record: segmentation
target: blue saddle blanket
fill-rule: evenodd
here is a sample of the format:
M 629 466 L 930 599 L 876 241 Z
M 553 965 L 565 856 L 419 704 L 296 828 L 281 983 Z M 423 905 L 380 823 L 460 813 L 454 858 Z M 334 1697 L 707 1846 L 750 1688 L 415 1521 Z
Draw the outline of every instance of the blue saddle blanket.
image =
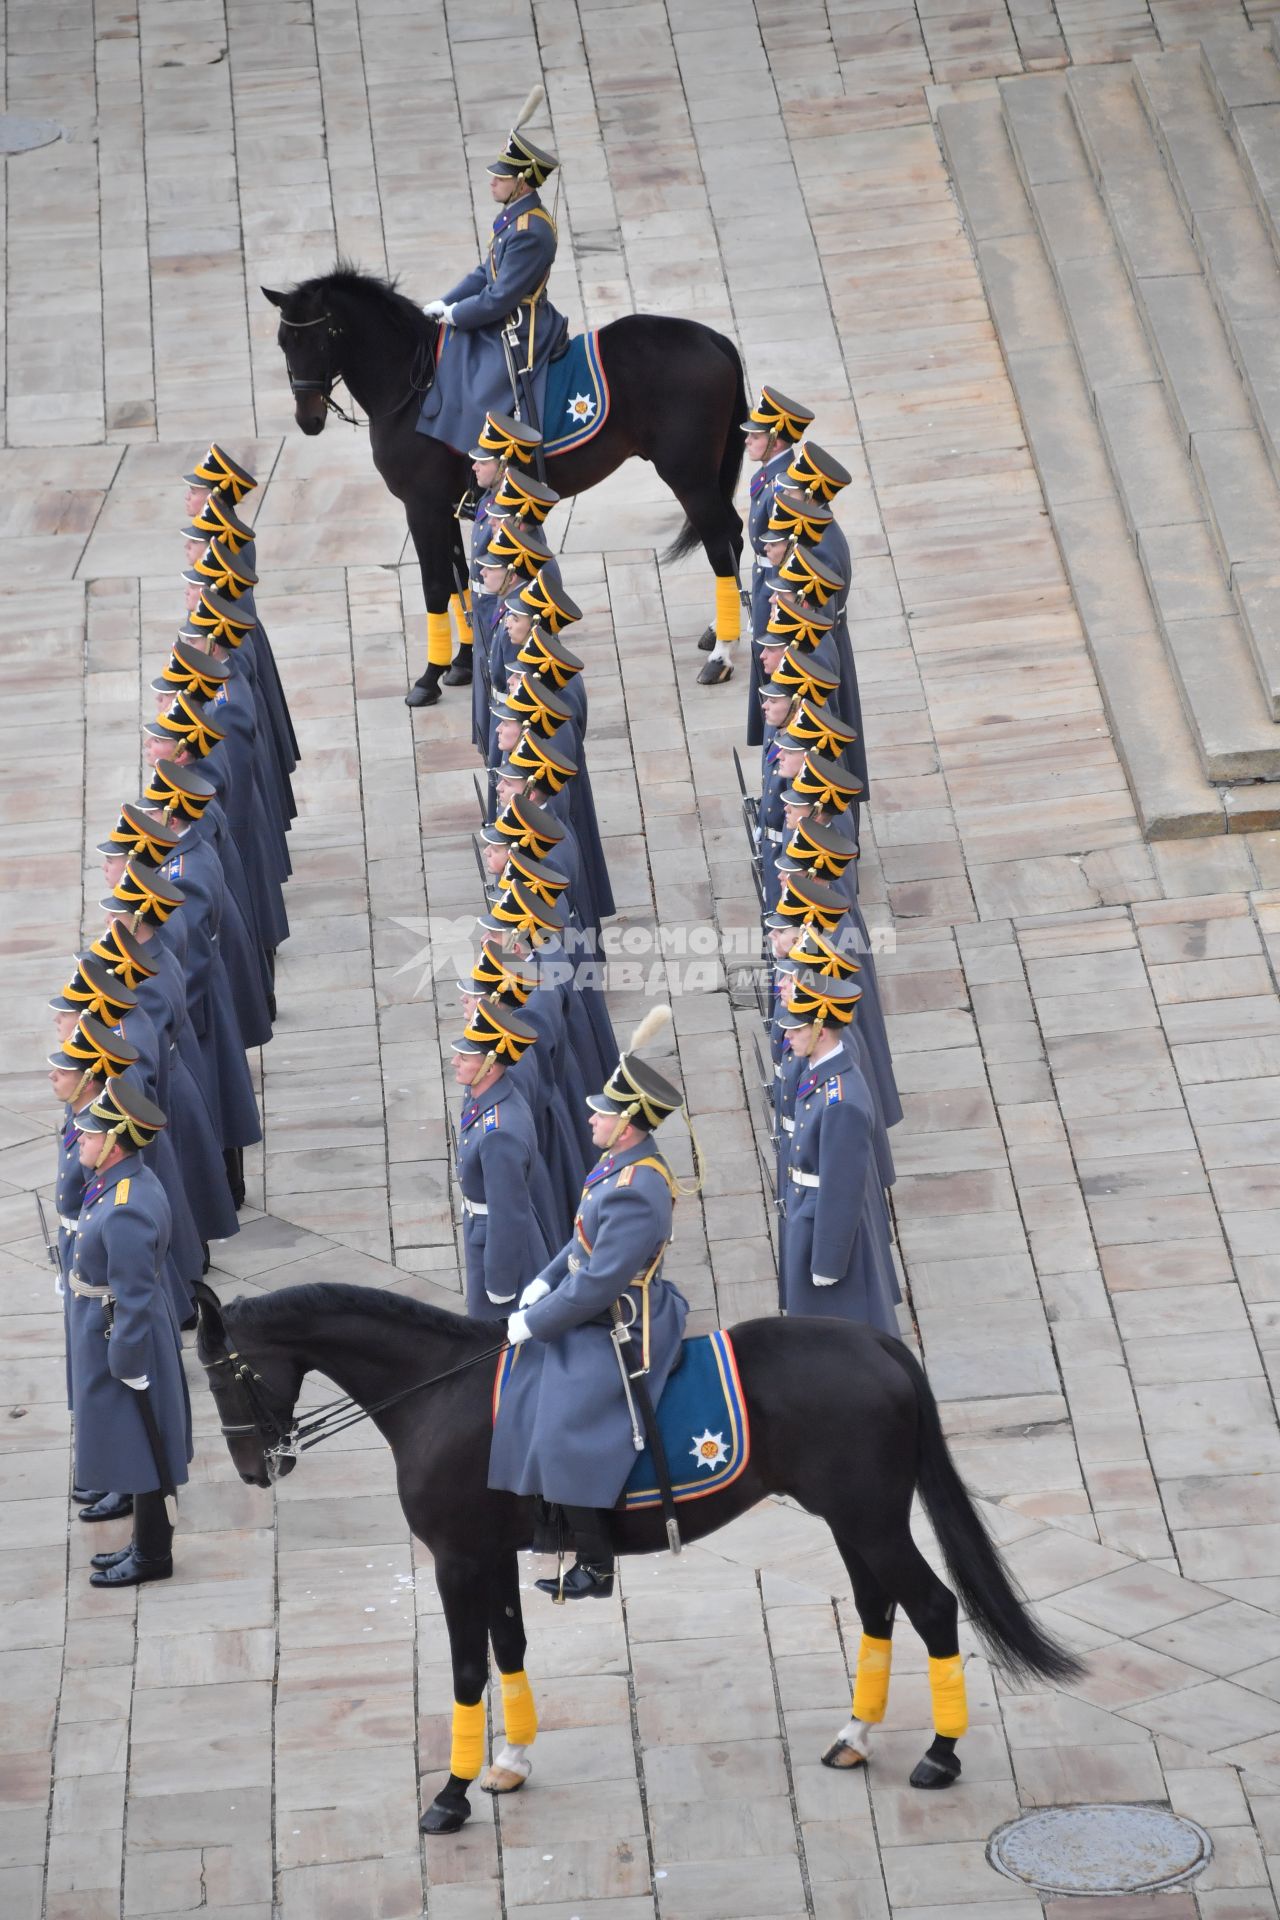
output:
M 570 451 L 592 438 L 606 421 L 611 403 L 608 384 L 599 355 L 597 330 L 572 337 L 564 354 L 548 363 L 543 407 L 545 453 L 550 456 Z
M 669 1377 L 656 1410 L 676 1502 L 690 1501 L 725 1489 L 745 1470 L 750 1454 L 749 1419 L 730 1335 L 722 1329 L 685 1340 L 680 1364 Z M 629 1510 L 658 1507 L 661 1499 L 653 1456 L 648 1445 L 636 1458 L 619 1504 Z M 507 1349 L 499 1359 L 494 1386 L 493 1408 L 495 1419 L 503 1390 L 519 1349 Z

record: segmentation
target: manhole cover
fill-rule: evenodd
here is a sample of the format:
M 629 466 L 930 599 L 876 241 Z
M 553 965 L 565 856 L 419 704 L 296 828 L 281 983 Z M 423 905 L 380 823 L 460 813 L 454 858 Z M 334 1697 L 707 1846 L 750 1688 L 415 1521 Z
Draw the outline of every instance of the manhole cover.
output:
M 52 120 L 30 118 L 12 114 L 0 114 L 0 154 L 14 154 L 49 145 L 62 137 L 62 128 Z
M 1085 1805 L 1042 1809 L 1023 1815 L 995 1831 L 987 1846 L 989 1864 L 1008 1877 L 1046 1892 L 1068 1895 L 1113 1894 L 1154 1891 L 1180 1884 L 1200 1872 L 1210 1861 L 1213 1846 L 1207 1833 L 1194 1822 L 1158 1807 L 1139 1805 Z

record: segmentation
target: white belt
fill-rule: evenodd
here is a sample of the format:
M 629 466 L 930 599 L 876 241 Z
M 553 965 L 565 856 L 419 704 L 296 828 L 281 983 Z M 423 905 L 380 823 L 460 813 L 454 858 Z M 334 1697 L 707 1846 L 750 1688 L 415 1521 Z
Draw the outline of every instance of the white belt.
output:
M 790 1135 L 794 1132 L 795 1124 L 794 1117 L 790 1118 L 783 1116 L 781 1122 L 783 1130 Z
M 817 1188 L 821 1181 L 817 1174 L 791 1169 L 790 1174 L 791 1181 L 800 1187 Z
M 67 1281 L 73 1293 L 80 1297 L 105 1300 L 111 1297 L 109 1287 L 91 1285 L 82 1281 L 77 1270 L 73 1269 L 67 1274 Z
M 487 1203 L 473 1201 L 463 1194 L 462 1203 L 465 1210 L 474 1216 L 486 1216 L 489 1210 Z
M 765 837 L 773 844 L 782 844 L 786 838 L 786 829 L 772 829 L 764 828 Z
M 58 1215 L 59 1226 L 63 1229 L 70 1233 L 75 1233 L 78 1229 L 79 1222 L 77 1218 L 62 1215 Z

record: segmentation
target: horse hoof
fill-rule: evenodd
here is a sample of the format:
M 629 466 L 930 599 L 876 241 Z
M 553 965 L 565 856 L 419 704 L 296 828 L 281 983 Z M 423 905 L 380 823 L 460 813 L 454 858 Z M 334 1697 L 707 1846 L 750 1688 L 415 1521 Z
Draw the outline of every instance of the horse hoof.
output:
M 711 686 L 721 684 L 732 678 L 734 668 L 727 660 L 711 658 L 703 666 L 697 676 L 698 684 Z
M 518 1792 L 526 1783 L 528 1776 L 517 1771 L 493 1765 L 480 1782 L 481 1790 L 496 1797 Z
M 471 660 L 460 653 L 453 661 L 442 677 L 442 685 L 449 686 L 471 685 L 473 676 Z
M 934 1758 L 926 1753 L 917 1764 L 910 1776 L 910 1785 L 918 1789 L 941 1790 L 952 1785 L 961 1772 L 961 1763 L 957 1757 Z
M 438 703 L 442 697 L 440 693 L 438 671 L 435 677 L 425 677 L 412 684 L 405 697 L 405 704 L 412 709 L 428 707 Z
M 698 650 L 704 652 L 711 652 L 714 648 L 716 636 L 713 626 L 708 626 L 701 635 L 696 643 Z
M 420 1831 L 434 1835 L 446 1835 L 458 1832 L 470 1816 L 471 1808 L 465 1800 L 460 1806 L 453 1802 L 445 1802 L 438 1798 L 429 1806 L 420 1819 Z
M 868 1757 L 840 1737 L 821 1755 L 821 1765 L 837 1770 L 849 1770 L 865 1765 Z

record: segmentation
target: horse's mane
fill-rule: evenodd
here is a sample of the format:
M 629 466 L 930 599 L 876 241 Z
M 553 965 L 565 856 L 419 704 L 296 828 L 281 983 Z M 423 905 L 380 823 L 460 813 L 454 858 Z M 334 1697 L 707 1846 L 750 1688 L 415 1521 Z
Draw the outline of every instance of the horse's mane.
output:
M 339 258 L 330 272 L 300 282 L 290 291 L 295 298 L 313 297 L 321 305 L 333 294 L 377 303 L 389 317 L 412 329 L 415 335 L 421 335 L 430 325 L 419 304 L 400 292 L 398 276 L 388 279 L 362 270 L 352 262 Z
M 310 1283 L 283 1288 L 261 1297 L 239 1296 L 222 1307 L 224 1322 L 247 1334 L 256 1331 L 274 1337 L 311 1330 L 318 1316 L 344 1312 L 375 1320 L 473 1342 L 492 1341 L 497 1331 L 493 1325 L 472 1320 L 391 1290 L 339 1283 Z

